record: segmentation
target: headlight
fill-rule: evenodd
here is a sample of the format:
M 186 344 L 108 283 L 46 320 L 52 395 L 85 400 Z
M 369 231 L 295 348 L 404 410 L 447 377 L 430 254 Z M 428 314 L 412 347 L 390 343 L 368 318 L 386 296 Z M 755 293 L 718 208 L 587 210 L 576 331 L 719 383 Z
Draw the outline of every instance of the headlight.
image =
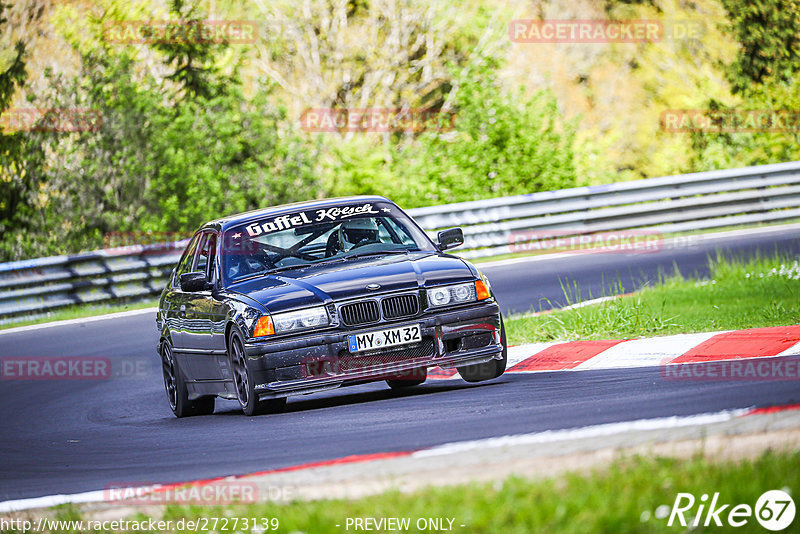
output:
M 272 315 L 272 318 L 276 334 L 294 331 L 316 328 L 329 325 L 330 321 L 328 314 L 323 306 L 320 306 L 291 312 Z
M 484 297 L 485 289 L 482 281 L 461 284 L 444 286 L 427 289 L 427 299 L 430 307 L 434 307 L 459 304 L 481 300 L 488 298 L 488 294 Z M 476 291 L 476 283 L 480 283 L 480 288 L 483 291 Z

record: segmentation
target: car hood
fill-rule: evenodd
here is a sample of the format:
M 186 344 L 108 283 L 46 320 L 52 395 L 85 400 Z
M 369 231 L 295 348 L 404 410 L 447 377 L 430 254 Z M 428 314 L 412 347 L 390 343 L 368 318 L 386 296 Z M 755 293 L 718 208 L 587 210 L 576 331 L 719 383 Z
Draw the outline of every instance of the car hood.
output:
M 242 282 L 229 288 L 233 291 L 246 295 L 262 304 L 270 313 L 321 304 L 331 300 L 336 301 L 370 295 L 374 292 L 365 288 L 369 284 L 379 284 L 381 288 L 373 293 L 393 292 L 416 289 L 420 287 L 473 280 L 474 276 L 465 262 L 453 256 L 426 252 L 353 259 L 342 262 L 278 273 Z

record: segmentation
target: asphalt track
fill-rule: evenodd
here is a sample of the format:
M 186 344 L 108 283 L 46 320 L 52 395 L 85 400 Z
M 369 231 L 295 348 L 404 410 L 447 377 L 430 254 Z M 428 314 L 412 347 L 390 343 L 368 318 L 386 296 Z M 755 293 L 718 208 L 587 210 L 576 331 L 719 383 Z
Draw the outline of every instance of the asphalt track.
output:
M 173 417 L 166 402 L 155 349 L 156 333 L 153 317 L 147 314 L 0 335 L 0 358 L 32 356 L 93 356 L 111 358 L 113 367 L 132 374 L 105 380 L 63 381 L 0 381 L 0 501 L 61 493 L 74 493 L 123 484 L 163 483 L 264 470 L 358 454 L 417 449 L 455 441 L 641 419 L 800 402 L 797 382 L 684 382 L 662 379 L 655 368 L 507 375 L 489 383 L 469 385 L 459 380 L 430 382 L 411 391 L 394 392 L 379 383 L 291 399 L 285 413 L 251 418 L 243 416 L 234 401 L 217 401 L 216 415 L 178 420 Z M 797 228 L 733 235 L 689 246 L 670 246 L 656 253 L 575 254 L 528 261 L 515 261 L 483 266 L 506 313 L 565 304 L 562 287 L 575 281 L 581 290 L 572 299 L 602 296 L 612 284 L 631 291 L 678 267 L 683 274 L 705 274 L 707 257 L 717 252 L 740 257 L 778 252 L 800 256 Z

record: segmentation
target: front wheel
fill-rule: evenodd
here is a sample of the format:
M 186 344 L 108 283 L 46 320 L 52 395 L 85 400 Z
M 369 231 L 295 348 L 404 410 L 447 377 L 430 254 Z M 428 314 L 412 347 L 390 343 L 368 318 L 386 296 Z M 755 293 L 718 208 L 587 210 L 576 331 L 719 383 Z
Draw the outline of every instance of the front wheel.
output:
M 228 349 L 237 397 L 244 413 L 249 416 L 257 415 L 265 413 L 275 413 L 281 411 L 285 406 L 287 401 L 286 397 L 259 401 L 257 393 L 254 389 L 255 381 L 251 370 L 247 363 L 241 336 L 236 330 L 231 330 Z
M 161 347 L 162 369 L 166 393 L 170 407 L 177 418 L 198 415 L 208 415 L 213 413 L 215 404 L 215 397 L 203 397 L 193 400 L 189 400 L 188 391 L 183 375 L 175 359 L 170 340 L 164 340 Z
M 500 359 L 494 359 L 487 362 L 459 367 L 457 369 L 460 376 L 467 382 L 479 382 L 496 378 L 500 376 L 504 373 L 507 362 L 507 348 L 506 335 L 503 321 L 501 315 L 500 322 L 502 351 Z

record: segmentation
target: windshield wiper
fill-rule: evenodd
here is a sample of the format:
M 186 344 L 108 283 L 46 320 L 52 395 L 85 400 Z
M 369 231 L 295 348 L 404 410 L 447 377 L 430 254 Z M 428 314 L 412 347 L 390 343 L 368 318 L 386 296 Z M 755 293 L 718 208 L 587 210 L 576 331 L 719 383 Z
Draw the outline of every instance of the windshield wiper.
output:
M 388 249 L 386 250 L 372 251 L 368 251 L 358 252 L 344 256 L 345 259 L 348 259 L 362 257 L 377 255 L 388 254 L 407 254 L 411 251 L 408 249 Z
M 318 266 L 330 264 L 335 263 L 339 263 L 343 262 L 347 258 L 341 257 L 336 257 L 338 258 L 334 258 L 322 260 L 308 265 L 313 266 Z
M 306 264 L 300 265 L 290 265 L 278 267 L 264 271 L 260 271 L 255 273 L 250 274 L 241 278 L 234 279 L 232 282 L 235 283 L 239 283 L 262 277 L 273 273 L 285 270 L 293 269 L 299 267 L 305 266 Z
M 308 267 L 314 264 L 298 264 L 286 265 L 269 269 L 260 275 L 265 276 L 279 272 L 291 270 L 299 268 Z

